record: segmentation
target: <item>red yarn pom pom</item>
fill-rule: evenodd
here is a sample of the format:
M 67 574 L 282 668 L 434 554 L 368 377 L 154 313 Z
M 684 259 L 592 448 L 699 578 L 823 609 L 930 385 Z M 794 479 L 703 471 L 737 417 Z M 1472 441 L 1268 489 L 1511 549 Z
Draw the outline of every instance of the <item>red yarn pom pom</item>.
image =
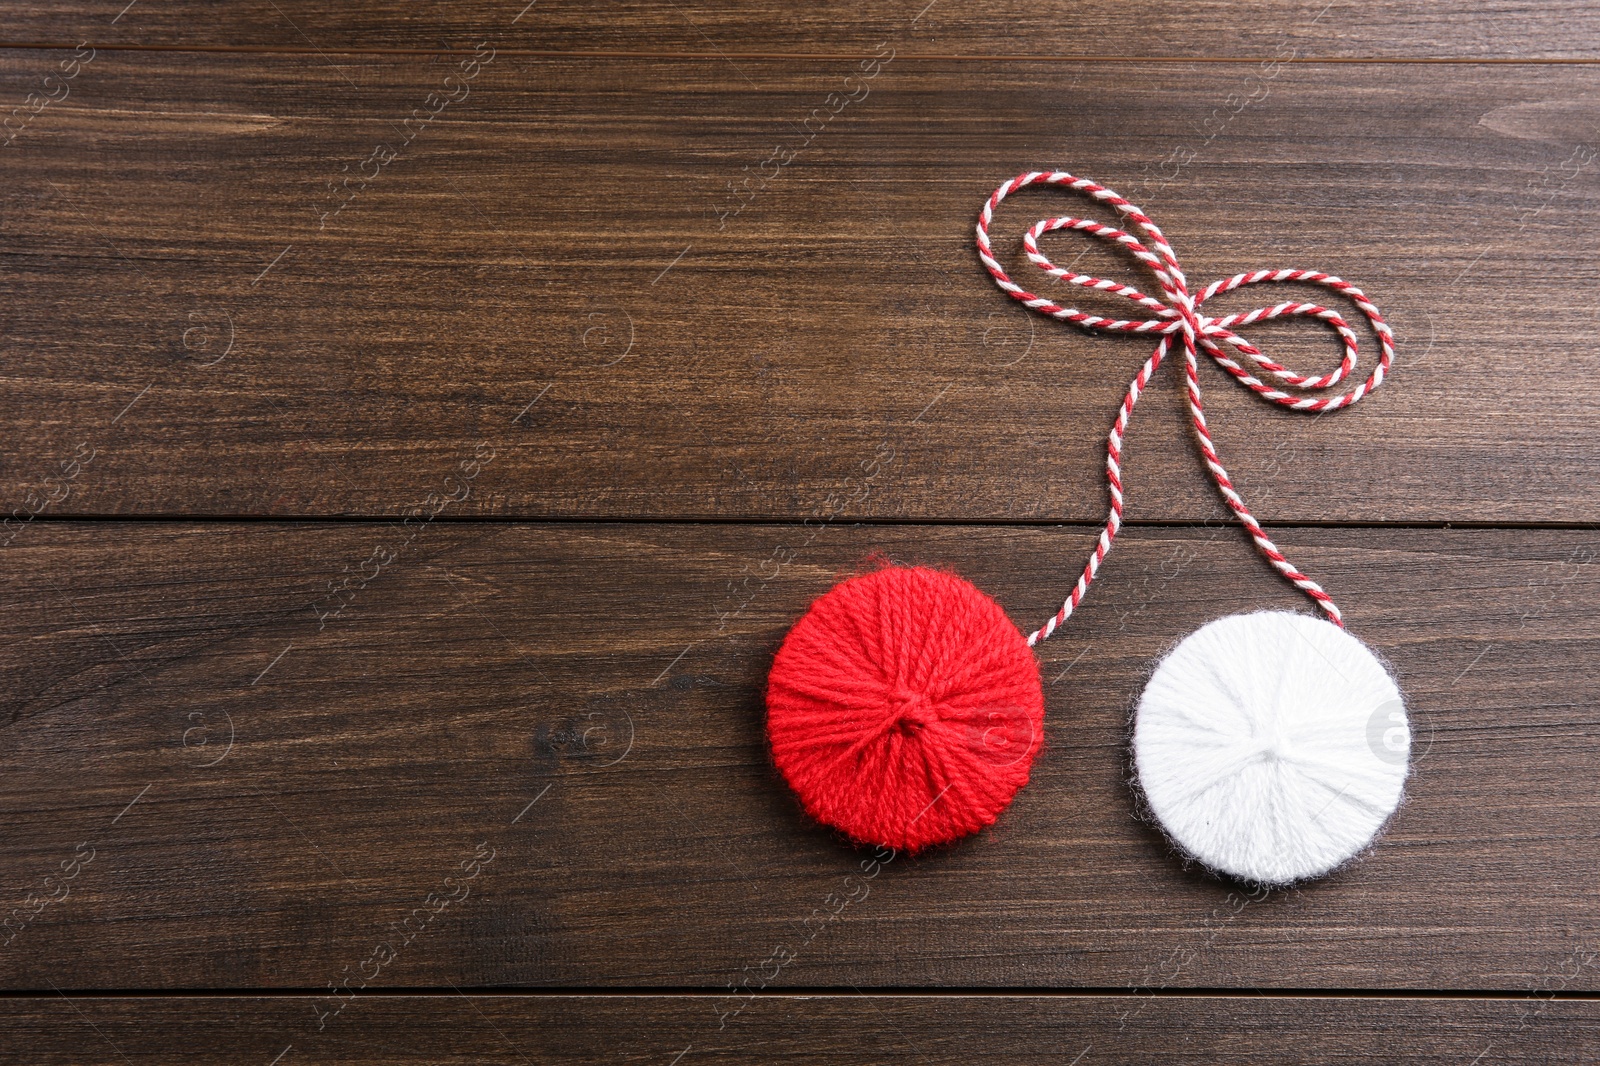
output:
M 768 729 L 774 761 L 811 816 L 861 841 L 911 851 L 956 839 L 991 824 L 1025 783 L 1041 741 L 1044 704 L 1038 667 L 1025 639 L 996 602 L 959 576 L 926 568 L 890 567 L 846 580 L 818 599 L 789 633 L 776 656 L 767 689 Z

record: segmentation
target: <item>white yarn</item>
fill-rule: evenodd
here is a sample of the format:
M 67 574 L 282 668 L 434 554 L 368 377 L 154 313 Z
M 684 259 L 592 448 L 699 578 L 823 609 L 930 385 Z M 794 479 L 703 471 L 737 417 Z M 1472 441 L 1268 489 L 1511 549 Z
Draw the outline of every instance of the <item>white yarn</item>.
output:
M 1407 772 L 1410 734 L 1400 691 L 1380 662 L 1358 639 L 1325 619 L 1285 612 L 1262 612 L 1216 619 L 1183 640 L 1158 666 L 1138 704 L 1132 744 L 1138 780 L 1154 814 L 1170 838 L 1187 853 L 1217 871 L 1264 884 L 1283 884 L 1328 873 L 1368 847 L 1398 806 Z

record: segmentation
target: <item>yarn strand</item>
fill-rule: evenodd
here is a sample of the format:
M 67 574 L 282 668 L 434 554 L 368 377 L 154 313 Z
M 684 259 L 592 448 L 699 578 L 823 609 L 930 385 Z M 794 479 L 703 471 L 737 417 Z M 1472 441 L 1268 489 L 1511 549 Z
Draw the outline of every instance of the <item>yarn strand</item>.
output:
M 1132 203 L 1094 181 L 1062 171 L 1025 173 L 1000 185 L 984 205 L 975 231 L 979 257 L 999 287 L 1032 311 L 1088 329 L 1159 336 L 1158 344 L 1131 382 L 1108 437 L 1106 472 L 1110 506 L 1107 521 L 1076 585 L 1057 613 L 1026 639 L 1030 647 L 1049 637 L 1076 610 L 1121 529 L 1124 498 L 1120 463 L 1124 438 L 1135 404 L 1179 336 L 1183 342 L 1185 394 L 1196 446 L 1222 497 L 1270 565 L 1316 604 L 1334 624 L 1343 627 L 1342 614 L 1325 590 L 1290 563 L 1254 517 L 1223 466 L 1207 427 L 1198 375 L 1198 355 L 1202 350 L 1237 381 L 1264 399 L 1298 412 L 1324 413 L 1353 405 L 1382 384 L 1393 360 L 1393 335 L 1375 304 L 1354 284 L 1320 271 L 1298 269 L 1258 270 L 1219 280 L 1193 295 L 1175 254 L 1159 227 Z M 1023 238 L 1024 255 L 1048 276 L 1088 289 L 1125 297 L 1156 316 L 1141 320 L 1114 320 L 1066 307 L 1030 292 L 1012 280 L 993 254 L 989 234 L 994 211 L 1009 194 L 1035 184 L 1061 185 L 1111 206 L 1145 238 L 1090 219 L 1063 217 L 1043 219 L 1028 229 Z M 1199 312 L 1200 305 L 1217 295 L 1262 282 L 1314 283 L 1350 300 L 1366 318 L 1379 342 L 1379 358 L 1369 377 L 1350 390 L 1333 396 L 1307 396 L 1286 392 L 1280 386 L 1306 391 L 1330 390 L 1344 381 L 1358 365 L 1357 335 L 1336 311 L 1313 303 L 1288 301 L 1269 307 L 1212 318 Z M 1235 332 L 1235 328 L 1284 317 L 1304 317 L 1323 321 L 1340 337 L 1344 353 L 1338 368 L 1321 376 L 1306 376 L 1275 362 Z M 1066 229 L 1079 231 L 1123 248 L 1149 268 L 1166 301 L 1128 286 L 1056 266 L 1039 249 L 1038 240 L 1044 234 Z

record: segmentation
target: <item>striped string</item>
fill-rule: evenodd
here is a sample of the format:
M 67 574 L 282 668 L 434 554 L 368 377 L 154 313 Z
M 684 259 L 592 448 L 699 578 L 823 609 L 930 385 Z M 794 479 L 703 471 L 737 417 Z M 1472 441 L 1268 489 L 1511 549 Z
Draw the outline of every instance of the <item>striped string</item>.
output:
M 1123 439 L 1136 402 L 1178 336 L 1183 340 L 1187 400 L 1197 447 L 1222 496 L 1273 568 L 1312 599 L 1334 624 L 1343 625 L 1341 613 L 1327 593 L 1286 559 L 1251 513 L 1220 462 L 1203 413 L 1197 356 L 1201 349 L 1242 384 L 1264 398 L 1295 411 L 1322 413 L 1353 405 L 1382 383 L 1393 359 L 1393 335 L 1376 306 L 1353 284 L 1320 271 L 1291 269 L 1254 271 L 1219 280 L 1193 295 L 1173 251 L 1158 226 L 1137 207 L 1101 184 L 1062 171 L 1025 173 L 1001 185 L 984 204 L 975 233 L 980 258 L 1000 288 L 1036 312 L 1089 329 L 1157 335 L 1160 340 L 1131 383 L 1107 440 L 1107 477 L 1111 510 L 1096 546 L 1072 592 L 1057 614 L 1027 639 L 1031 647 L 1052 634 L 1077 608 L 1121 528 L 1124 502 L 1120 463 Z M 1061 185 L 1112 206 L 1144 239 L 1096 221 L 1070 217 L 1047 218 L 1033 225 L 1022 239 L 1027 258 L 1051 277 L 1085 288 L 1126 297 L 1155 316 L 1144 320 L 1112 320 L 1060 305 L 1017 286 L 993 255 L 988 232 L 995 208 L 1012 192 L 1036 184 Z M 1304 391 L 1327 390 L 1341 383 L 1357 367 L 1357 337 L 1335 311 L 1312 303 L 1292 302 L 1215 318 L 1199 313 L 1200 306 L 1214 296 L 1263 281 L 1294 281 L 1320 285 L 1350 299 L 1371 324 L 1381 350 L 1377 366 L 1366 380 L 1347 392 L 1326 398 L 1285 393 L 1279 385 Z M 1318 377 L 1301 375 L 1273 361 L 1232 329 L 1290 315 L 1321 319 L 1339 335 L 1345 349 L 1337 369 Z M 1125 248 L 1150 269 L 1166 301 L 1125 285 L 1056 266 L 1038 248 L 1039 237 L 1058 230 L 1077 230 Z

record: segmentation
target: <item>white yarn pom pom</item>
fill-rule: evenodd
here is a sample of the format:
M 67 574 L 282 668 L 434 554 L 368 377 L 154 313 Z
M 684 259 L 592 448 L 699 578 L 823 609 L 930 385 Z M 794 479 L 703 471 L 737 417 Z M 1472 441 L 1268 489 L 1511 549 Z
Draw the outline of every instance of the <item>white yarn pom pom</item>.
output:
M 1136 714 L 1133 745 L 1137 778 L 1153 812 L 1170 838 L 1194 858 L 1223 873 L 1266 884 L 1283 884 L 1327 873 L 1366 849 L 1398 807 L 1407 773 L 1410 734 L 1402 698 L 1393 680 L 1368 648 L 1340 627 L 1319 618 L 1285 612 L 1262 612 L 1216 619 L 1188 637 L 1161 662 L 1142 695 Z

